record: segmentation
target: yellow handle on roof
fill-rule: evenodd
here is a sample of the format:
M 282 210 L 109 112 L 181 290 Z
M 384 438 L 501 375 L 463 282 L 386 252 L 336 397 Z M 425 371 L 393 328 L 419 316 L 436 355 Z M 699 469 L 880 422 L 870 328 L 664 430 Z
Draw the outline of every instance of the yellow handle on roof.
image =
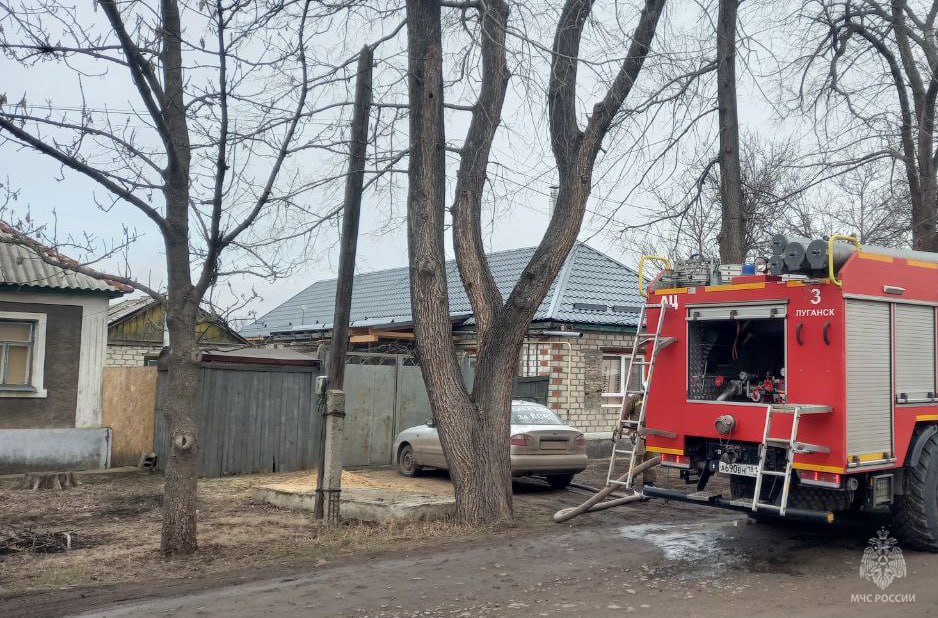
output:
M 643 271 L 646 262 L 657 262 L 663 264 L 665 269 L 671 269 L 671 263 L 667 257 L 655 255 L 644 255 L 640 257 L 638 272 L 638 288 L 641 296 L 647 298 L 648 294 L 645 288 Z
M 835 240 L 841 240 L 851 242 L 859 252 L 861 248 L 861 243 L 856 237 L 848 235 L 832 234 L 828 239 L 828 261 L 829 279 L 839 287 L 842 287 L 842 281 L 836 278 L 834 270 L 834 252 L 833 248 Z

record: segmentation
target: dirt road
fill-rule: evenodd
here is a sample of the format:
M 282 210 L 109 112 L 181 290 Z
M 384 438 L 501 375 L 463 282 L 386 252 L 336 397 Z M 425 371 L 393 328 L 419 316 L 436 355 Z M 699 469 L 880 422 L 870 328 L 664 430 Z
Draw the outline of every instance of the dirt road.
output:
M 99 587 L 67 587 L 0 600 L 0 616 L 7 618 L 75 615 L 104 616 L 341 616 L 348 617 L 459 616 L 620 616 L 628 613 L 677 616 L 719 616 L 755 614 L 761 616 L 913 616 L 938 614 L 938 556 L 904 551 L 906 573 L 883 590 L 858 575 L 865 546 L 884 521 L 828 526 L 751 524 L 745 516 L 699 506 L 653 501 L 580 517 L 563 525 L 517 526 L 474 541 L 433 538 L 422 543 L 398 541 L 393 552 L 375 546 L 372 551 L 297 564 L 260 562 L 246 570 L 201 572 L 184 560 L 178 568 L 188 568 L 186 577 L 170 579 L 158 575 Z M 516 512 L 545 521 L 559 508 L 579 504 L 586 496 L 568 491 L 554 491 L 541 481 L 522 481 L 515 485 Z M 288 514 L 271 515 L 257 524 L 274 528 L 292 523 Z M 601 465 L 581 479 L 595 485 L 605 478 Z M 312 542 L 301 535 L 295 537 L 298 547 Z
M 858 576 L 865 543 L 877 528 L 868 524 L 831 529 L 811 526 L 751 524 L 736 514 L 657 502 L 602 515 L 600 525 L 564 526 L 533 536 L 416 553 L 401 553 L 271 580 L 109 607 L 86 615 L 103 616 L 321 616 L 376 617 L 421 616 L 618 616 L 630 613 L 694 616 L 746 615 L 781 616 L 933 615 L 938 613 L 937 556 L 905 551 L 907 573 L 883 591 Z M 647 522 L 652 509 L 657 522 Z

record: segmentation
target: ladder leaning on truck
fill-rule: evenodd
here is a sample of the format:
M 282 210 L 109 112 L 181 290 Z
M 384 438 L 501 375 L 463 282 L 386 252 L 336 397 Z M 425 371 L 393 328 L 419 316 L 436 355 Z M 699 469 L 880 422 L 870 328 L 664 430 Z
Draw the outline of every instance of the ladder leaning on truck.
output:
M 679 500 L 748 512 L 755 518 L 782 517 L 831 522 L 840 512 L 892 511 L 892 532 L 909 546 L 938 552 L 938 353 L 938 254 L 865 246 L 853 238 L 838 236 L 816 240 L 778 236 L 773 241 L 773 255 L 759 274 L 697 256 L 665 265 L 643 292 L 648 300 L 641 314 L 647 329 L 637 339 L 632 361 L 645 369 L 642 383 L 629 389 L 643 398 L 640 414 L 619 418 L 607 484 L 611 487 L 624 471 L 623 491 L 631 488 L 638 454 L 643 451 L 659 456 L 662 466 L 678 469 L 690 492 L 646 485 L 642 496 Z M 729 496 L 707 487 L 714 474 L 729 476 Z

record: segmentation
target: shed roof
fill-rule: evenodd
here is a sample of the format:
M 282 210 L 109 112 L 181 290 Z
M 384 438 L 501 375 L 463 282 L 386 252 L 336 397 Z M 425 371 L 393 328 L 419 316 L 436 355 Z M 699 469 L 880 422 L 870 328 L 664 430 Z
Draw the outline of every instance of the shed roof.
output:
M 634 327 L 637 323 L 642 300 L 637 289 L 637 274 L 633 270 L 586 244 L 577 242 L 534 317 L 535 322 L 560 322 Z M 410 301 L 408 267 L 403 267 L 355 275 L 350 323 L 354 327 L 379 326 L 386 327 L 409 326 L 412 321 Z M 316 282 L 241 330 L 241 336 L 252 338 L 265 337 L 275 333 L 328 330 L 332 327 L 336 289 L 336 279 Z M 508 295 L 536 250 L 532 247 L 491 253 L 487 257 L 496 283 L 504 297 Z M 471 321 L 472 311 L 454 260 L 446 262 L 450 303 L 450 317 L 456 321 Z
M 143 312 L 156 305 L 158 301 L 149 296 L 144 296 L 119 301 L 109 305 L 107 316 L 109 329 L 123 321 Z M 245 341 L 221 316 L 205 309 L 200 309 L 199 322 L 209 322 L 228 333 L 235 341 Z
M 13 241 L 12 228 L 0 220 L 0 285 L 11 285 L 19 287 L 105 293 L 112 296 L 118 296 L 131 290 L 128 286 L 95 278 L 78 272 L 50 264 L 40 258 L 37 252 L 41 252 L 66 262 L 73 261 L 57 253 L 54 249 L 46 247 L 35 241 L 31 241 L 28 247 Z
M 315 355 L 303 353 L 287 349 L 253 348 L 247 347 L 238 347 L 234 348 L 220 349 L 203 351 L 201 358 L 204 361 L 224 362 L 238 364 L 262 364 L 308 366 L 319 365 L 319 360 Z

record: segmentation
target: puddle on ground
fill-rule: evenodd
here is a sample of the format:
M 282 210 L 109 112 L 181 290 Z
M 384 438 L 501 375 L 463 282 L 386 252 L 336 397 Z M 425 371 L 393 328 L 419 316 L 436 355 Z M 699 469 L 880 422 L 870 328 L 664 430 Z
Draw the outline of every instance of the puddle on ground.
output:
M 789 564 L 788 555 L 779 555 L 778 548 L 774 546 L 769 554 L 769 547 L 762 545 L 756 547 L 741 543 L 739 537 L 733 534 L 739 525 L 744 525 L 745 521 L 707 522 L 692 524 L 655 524 L 649 523 L 625 526 L 618 529 L 622 538 L 647 542 L 661 550 L 665 559 L 671 562 L 655 569 L 659 576 L 666 572 L 691 577 L 701 577 L 709 579 L 737 570 L 759 573 L 782 573 L 797 576 L 801 574 Z
M 650 543 L 662 550 L 666 559 L 693 562 L 705 559 L 711 561 L 716 557 L 728 553 L 722 545 L 728 531 L 737 522 L 719 523 L 709 523 L 664 525 L 660 524 L 640 524 L 621 527 L 619 531 L 622 537 L 628 539 L 642 540 Z

